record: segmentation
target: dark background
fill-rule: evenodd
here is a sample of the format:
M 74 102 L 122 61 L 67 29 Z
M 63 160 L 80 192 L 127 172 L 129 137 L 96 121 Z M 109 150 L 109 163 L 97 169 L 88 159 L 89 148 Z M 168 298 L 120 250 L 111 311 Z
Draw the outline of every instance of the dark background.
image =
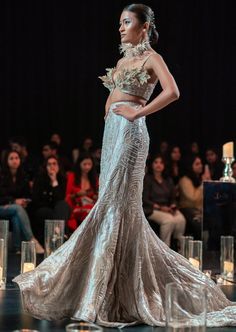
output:
M 119 57 L 118 47 L 119 43 L 119 16 L 127 1 L 49 1 L 14 1 L 6 0 L 1 2 L 1 69 L 1 108 L 0 147 L 4 146 L 11 135 L 24 135 L 28 140 L 31 149 L 38 149 L 43 141 L 55 130 L 63 136 L 64 144 L 68 148 L 78 144 L 84 136 L 91 135 L 95 140 L 96 145 L 100 145 L 102 140 L 104 106 L 108 92 L 97 77 L 105 73 L 105 68 L 114 66 Z M 181 98 L 164 110 L 149 116 L 147 121 L 153 147 L 165 138 L 172 143 L 187 144 L 196 139 L 203 147 L 214 144 L 219 146 L 226 141 L 235 139 L 236 107 L 235 97 L 236 93 L 235 64 L 236 59 L 235 42 L 235 12 L 233 8 L 233 1 L 181 0 L 142 1 L 152 7 L 156 15 L 156 24 L 160 37 L 156 50 L 162 55 L 179 86 Z

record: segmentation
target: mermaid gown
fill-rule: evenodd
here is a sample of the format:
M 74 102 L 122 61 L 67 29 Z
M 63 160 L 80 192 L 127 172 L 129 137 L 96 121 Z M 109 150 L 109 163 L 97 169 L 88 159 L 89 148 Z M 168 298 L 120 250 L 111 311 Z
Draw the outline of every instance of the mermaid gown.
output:
M 191 283 L 205 286 L 208 294 L 207 301 L 208 308 L 207 321 L 207 326 L 225 326 L 236 325 L 236 306 L 228 300 L 218 286 L 204 274 L 192 266 L 184 257 L 173 251 L 160 240 L 153 231 L 145 217 L 142 208 L 142 193 L 145 164 L 149 145 L 149 138 L 144 117 L 131 122 L 112 112 L 119 102 L 111 105 L 106 121 L 103 139 L 99 195 L 98 200 L 88 216 L 70 238 L 54 253 L 47 258 L 34 270 L 20 275 L 13 279 L 19 286 L 21 291 L 24 310 L 35 317 L 41 319 L 54 320 L 71 317 L 109 327 L 121 327 L 143 323 L 154 326 L 165 326 L 165 287 L 167 283 L 176 282 L 191 292 Z M 140 106 L 131 102 L 125 102 L 134 107 Z

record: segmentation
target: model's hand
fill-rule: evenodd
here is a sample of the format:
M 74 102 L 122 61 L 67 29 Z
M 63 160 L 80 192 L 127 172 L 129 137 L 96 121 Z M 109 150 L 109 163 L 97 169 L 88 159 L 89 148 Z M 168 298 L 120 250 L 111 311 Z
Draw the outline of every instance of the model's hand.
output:
M 105 111 L 104 121 L 105 119 L 106 121 L 106 119 L 108 115 L 109 111 Z
M 136 119 L 137 113 L 137 109 L 134 108 L 130 106 L 123 104 L 121 104 L 114 108 L 113 111 L 115 114 L 123 116 L 126 119 L 132 122 Z

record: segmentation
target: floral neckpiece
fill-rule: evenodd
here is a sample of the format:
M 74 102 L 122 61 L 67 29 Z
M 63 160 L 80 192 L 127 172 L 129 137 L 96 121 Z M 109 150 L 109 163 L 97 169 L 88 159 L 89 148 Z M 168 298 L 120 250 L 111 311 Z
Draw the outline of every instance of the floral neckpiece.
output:
M 133 57 L 140 56 L 146 51 L 150 49 L 150 45 L 148 41 L 144 41 L 136 45 L 134 45 L 130 43 L 124 43 L 119 46 L 119 48 L 121 55 L 123 52 L 124 56 L 125 57 Z

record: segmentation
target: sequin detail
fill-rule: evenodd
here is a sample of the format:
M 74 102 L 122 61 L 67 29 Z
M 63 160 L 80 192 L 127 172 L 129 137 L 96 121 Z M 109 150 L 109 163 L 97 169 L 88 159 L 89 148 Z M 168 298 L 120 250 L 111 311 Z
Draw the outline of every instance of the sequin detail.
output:
M 57 320 L 67 317 L 74 317 L 79 320 L 94 322 L 100 325 L 110 327 L 121 327 L 143 323 L 154 326 L 165 326 L 165 287 L 168 282 L 175 282 L 182 285 L 187 292 L 191 292 L 191 283 L 205 285 L 207 294 L 208 307 L 207 326 L 236 326 L 236 306 L 227 299 L 219 287 L 203 273 L 192 266 L 184 257 L 173 251 L 162 242 L 151 229 L 144 215 L 142 208 L 142 193 L 145 164 L 149 146 L 149 139 L 144 116 L 131 123 L 123 117 L 115 114 L 112 110 L 121 103 L 113 103 L 110 108 L 105 124 L 102 151 L 100 185 L 98 201 L 82 224 L 73 234 L 68 241 L 53 254 L 47 258 L 34 270 L 20 275 L 13 280 L 19 284 L 22 294 L 24 310 L 35 317 L 41 319 Z M 126 102 L 134 108 L 138 108 L 138 104 Z
M 107 74 L 99 77 L 103 81 L 103 85 L 111 92 L 113 91 L 115 87 L 118 87 L 122 92 L 144 98 L 144 99 L 148 101 L 156 85 L 152 83 L 148 83 L 150 76 L 147 71 L 142 67 L 131 68 L 133 69 L 124 68 L 117 74 L 115 78 L 114 77 L 115 71 L 116 73 L 116 68 L 106 68 Z

